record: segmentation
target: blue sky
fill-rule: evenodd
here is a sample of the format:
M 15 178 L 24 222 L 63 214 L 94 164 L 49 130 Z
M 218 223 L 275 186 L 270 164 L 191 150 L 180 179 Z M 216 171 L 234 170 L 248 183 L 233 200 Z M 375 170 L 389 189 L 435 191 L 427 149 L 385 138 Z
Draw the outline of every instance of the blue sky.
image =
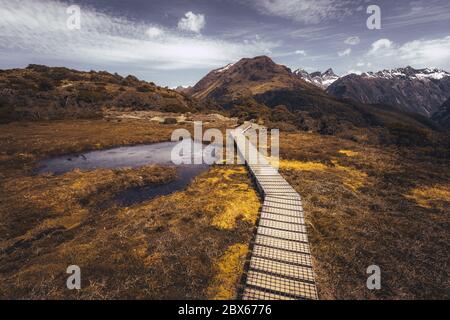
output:
M 172 87 L 179 85 L 192 85 L 209 71 L 240 59 L 264 54 L 293 69 L 303 68 L 308 71 L 325 70 L 331 66 L 339 75 L 407 66 L 450 68 L 450 2 L 446 0 L 399 0 L 395 1 L 375 0 L 220 0 L 80 0 L 76 1 L 30 0 L 0 0 L 0 69 L 23 67 L 31 63 L 70 67 L 83 70 L 106 70 L 124 75 L 133 74 L 143 79 Z M 366 11 L 369 5 L 378 5 L 381 10 L 382 30 L 369 30 L 365 24 L 369 15 Z M 69 16 L 66 12 L 68 5 L 78 5 L 81 10 L 81 30 L 69 30 L 65 24 Z

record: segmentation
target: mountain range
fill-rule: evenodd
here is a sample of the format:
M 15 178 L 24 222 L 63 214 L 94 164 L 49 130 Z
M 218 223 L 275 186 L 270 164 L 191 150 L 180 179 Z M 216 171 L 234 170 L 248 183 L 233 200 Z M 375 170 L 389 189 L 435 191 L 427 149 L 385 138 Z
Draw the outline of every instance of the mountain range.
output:
M 394 106 L 404 111 L 418 113 L 430 118 L 450 96 L 450 73 L 443 70 L 430 68 L 424 69 L 415 69 L 411 67 L 386 70 L 374 73 L 370 72 L 359 75 L 351 74 L 340 78 L 334 82 L 326 89 L 328 93 L 339 98 L 346 98 L 358 101 L 363 103 L 378 104 L 384 104 Z
M 337 75 L 331 68 L 323 72 L 318 71 L 309 73 L 303 69 L 298 69 L 292 72 L 297 78 L 324 90 L 329 94 L 340 99 L 349 99 L 367 104 L 374 104 L 389 105 L 406 112 L 418 113 L 427 117 L 432 117 L 434 113 L 439 111 L 440 107 L 450 96 L 450 73 L 446 71 L 435 68 L 416 69 L 409 67 L 358 74 L 351 74 L 341 77 Z M 220 78 L 220 75 L 234 68 L 236 64 L 230 64 L 226 66 L 212 71 L 192 88 L 178 87 L 177 91 L 193 95 L 195 97 L 200 98 L 205 85 L 209 85 Z M 272 71 L 276 73 L 292 73 L 287 68 Z M 224 83 L 217 82 L 216 87 L 222 88 Z M 243 64 L 242 60 L 237 64 Z
M 301 70 L 293 71 L 285 66 L 277 64 L 267 56 L 246 58 L 210 72 L 194 86 L 175 90 L 160 87 L 153 83 L 140 80 L 133 76 L 124 77 L 106 72 L 84 72 L 63 68 L 54 68 L 38 65 L 31 65 L 24 69 L 0 70 L 0 122 L 19 120 L 77 118 L 100 116 L 105 109 L 131 110 L 151 110 L 182 113 L 191 112 L 221 112 L 245 120 L 260 119 L 270 126 L 288 130 L 293 129 L 351 136 L 358 131 L 360 137 L 376 131 L 377 139 L 396 140 L 398 135 L 407 136 L 408 141 L 418 134 L 420 141 L 427 141 L 425 131 L 448 125 L 448 107 L 438 108 L 446 98 L 448 74 L 443 71 L 429 69 L 419 70 L 408 68 L 373 74 L 351 75 L 340 78 L 330 69 L 323 73 L 318 72 L 309 74 Z M 398 90 L 399 98 L 395 100 L 407 104 L 409 98 L 415 103 L 407 108 L 391 103 L 392 99 L 372 101 L 372 95 L 361 93 L 379 90 L 389 97 L 388 84 Z M 429 113 L 421 112 L 418 106 L 424 102 L 433 102 L 433 110 L 441 110 L 430 120 Z M 347 92 L 356 92 L 360 95 L 348 96 Z M 420 86 L 429 85 L 428 90 Z M 333 82 L 325 91 L 323 88 Z
M 191 97 L 213 108 L 222 109 L 243 120 L 262 119 L 270 126 L 285 128 L 287 124 L 302 130 L 319 132 L 323 134 L 335 134 L 351 136 L 353 132 L 377 132 L 377 138 L 399 140 L 420 144 L 426 141 L 426 131 L 434 129 L 435 125 L 426 117 L 419 114 L 411 114 L 388 105 L 373 105 L 355 100 L 338 98 L 330 94 L 312 82 L 302 78 L 299 72 L 293 72 L 287 67 L 274 63 L 269 57 L 261 56 L 250 59 L 247 58 L 221 68 L 211 71 L 186 93 Z M 330 70 L 322 74 L 332 77 L 334 73 Z

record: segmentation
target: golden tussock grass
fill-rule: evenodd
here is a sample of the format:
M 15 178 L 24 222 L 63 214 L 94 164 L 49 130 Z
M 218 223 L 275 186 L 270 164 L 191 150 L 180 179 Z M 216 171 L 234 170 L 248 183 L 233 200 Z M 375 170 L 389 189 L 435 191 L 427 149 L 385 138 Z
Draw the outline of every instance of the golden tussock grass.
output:
M 424 187 L 412 189 L 406 197 L 412 199 L 417 202 L 418 205 L 425 208 L 431 208 L 435 207 L 436 208 L 445 209 L 449 210 L 450 206 L 450 188 L 443 186 L 435 186 L 431 187 Z
M 236 285 L 239 281 L 244 270 L 244 266 L 249 249 L 247 244 L 236 244 L 229 247 L 225 253 L 215 265 L 216 273 L 208 289 L 208 299 L 219 300 L 232 300 L 237 298 L 237 294 Z
M 153 124 L 127 122 L 75 121 L 63 122 L 0 126 L 0 131 L 8 132 L 8 138 L 0 142 L 6 151 L 0 165 L 1 174 L 0 241 L 0 298 L 40 299 L 207 299 L 215 282 L 230 271 L 223 266 L 230 265 L 235 270 L 243 270 L 243 262 L 230 253 L 241 244 L 249 243 L 254 231 L 254 225 L 259 209 L 259 201 L 246 171 L 242 166 L 214 167 L 197 177 L 186 190 L 157 198 L 125 209 L 111 200 L 119 191 L 132 187 L 170 181 L 175 178 L 175 169 L 166 167 L 150 166 L 136 169 L 81 171 L 76 170 L 62 175 L 32 175 L 27 172 L 36 165 L 36 160 L 51 154 L 83 151 L 101 146 L 167 141 L 169 129 Z M 82 271 L 82 290 L 78 292 L 68 291 L 65 286 L 66 267 L 73 264 L 79 265 Z M 240 275 L 235 274 L 222 284 L 221 292 L 231 295 L 236 293 Z M 85 143 L 83 128 L 92 134 Z M 23 152 L 29 154 L 25 160 L 17 161 Z M 242 200 L 244 207 L 238 206 Z
M 279 161 L 279 166 L 280 170 L 308 171 L 315 171 L 328 172 L 332 174 L 336 174 L 340 176 L 342 180 L 343 185 L 354 191 L 356 191 L 365 185 L 367 181 L 368 175 L 364 172 L 351 167 L 340 165 L 336 159 L 330 159 L 332 166 L 328 166 L 322 163 L 318 162 L 310 162 L 312 161 L 305 162 L 294 160 L 287 160 L 283 159 Z
M 229 189 L 229 185 L 232 180 L 232 176 L 236 174 L 241 174 L 245 173 L 244 167 L 238 167 L 238 169 L 233 169 L 223 168 L 217 169 L 219 174 L 223 175 L 223 181 L 218 181 L 217 178 L 213 180 L 207 181 L 204 183 L 211 183 L 213 187 L 210 192 L 212 198 L 223 199 L 220 204 L 212 204 L 206 208 L 212 212 L 217 212 L 212 221 L 212 224 L 217 227 L 223 229 L 233 229 L 236 225 L 237 220 L 240 219 L 255 225 L 257 219 L 260 203 L 253 186 L 246 183 L 234 185 L 237 191 L 233 197 L 228 197 Z
M 327 166 L 326 170 L 287 170 L 282 168 L 281 173 L 302 196 L 320 298 L 327 299 L 441 299 L 450 297 L 450 281 L 448 263 L 450 256 L 450 230 L 448 226 L 450 211 L 448 199 L 450 187 L 450 172 L 448 165 L 426 156 L 413 148 L 407 150 L 373 146 L 364 146 L 358 143 L 330 136 L 302 133 L 281 134 L 281 158 L 304 163 L 321 163 Z M 380 266 L 382 273 L 382 288 L 378 291 L 369 291 L 366 286 L 367 277 L 366 272 L 367 267 L 374 264 Z M 350 157 L 338 151 L 349 150 L 358 152 L 358 156 Z
M 359 153 L 351 150 L 339 150 L 339 153 L 343 154 L 349 157 L 354 157 L 359 155 Z
M 310 171 L 323 171 L 327 169 L 327 166 L 321 163 L 315 162 L 305 162 L 293 160 L 283 160 L 285 159 L 279 161 L 279 168 L 282 170 L 289 170 Z
M 333 164 L 335 169 L 339 171 L 339 175 L 341 176 L 344 185 L 349 188 L 355 192 L 366 184 L 368 176 L 365 172 L 356 169 L 352 167 L 343 166 L 339 164 L 338 160 L 331 160 Z

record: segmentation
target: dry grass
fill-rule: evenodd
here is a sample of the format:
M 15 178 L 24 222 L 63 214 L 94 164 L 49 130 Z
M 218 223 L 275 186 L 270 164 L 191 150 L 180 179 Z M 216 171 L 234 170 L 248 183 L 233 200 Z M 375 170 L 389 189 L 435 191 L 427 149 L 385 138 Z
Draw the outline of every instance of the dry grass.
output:
M 259 201 L 245 170 L 240 167 L 215 167 L 200 176 L 184 191 L 157 198 L 129 208 L 121 208 L 109 201 L 114 194 L 128 187 L 172 180 L 175 173 L 167 168 L 152 166 L 134 170 L 99 170 L 91 172 L 72 172 L 60 176 L 46 175 L 35 176 L 29 173 L 39 159 L 46 156 L 113 146 L 164 141 L 169 139 L 172 128 L 142 121 L 107 122 L 102 120 L 1 125 L 0 158 L 0 298 L 153 299 L 215 299 L 234 298 L 259 209 Z M 303 197 L 320 296 L 324 299 L 401 299 L 450 298 L 449 266 L 450 245 L 449 208 L 450 172 L 447 164 L 422 155 L 418 149 L 404 150 L 372 147 L 334 137 L 303 133 L 289 133 L 281 136 L 282 173 Z M 72 264 L 80 265 L 82 272 L 82 289 L 79 293 L 65 290 L 66 268 Z M 382 290 L 375 292 L 366 289 L 366 268 L 373 264 L 380 265 L 382 272 Z
M 178 126 L 162 125 L 150 121 L 128 120 L 117 120 L 113 121 L 101 120 L 72 120 L 68 121 L 34 122 L 23 122 L 6 124 L 0 126 L 0 133 L 2 137 L 1 146 L 1 155 L 6 156 L 17 155 L 21 153 L 32 157 L 41 156 L 57 155 L 63 152 L 79 152 L 89 150 L 102 149 L 115 146 L 169 141 L 171 132 Z
M 450 177 L 448 165 L 422 155 L 418 149 L 403 150 L 371 147 L 333 137 L 302 133 L 281 135 L 281 156 L 293 163 L 302 165 L 282 168 L 282 173 L 303 197 L 320 296 L 324 299 L 441 299 L 450 297 L 450 225 L 450 206 L 449 197 Z M 366 268 L 374 264 L 379 265 L 382 271 L 382 289 L 376 292 L 366 289 Z M 311 163 L 324 165 L 323 170 L 305 170 Z
M 422 188 L 416 188 L 411 190 L 409 195 L 405 197 L 415 200 L 419 206 L 429 209 L 436 208 L 443 210 L 449 210 L 450 200 L 450 188 L 447 186 L 432 186 L 434 187 Z
M 321 163 L 309 162 L 304 162 L 300 161 L 290 160 L 281 159 L 279 163 L 279 168 L 282 170 L 288 170 L 309 171 L 322 171 L 327 169 L 327 166 Z
M 232 300 L 237 298 L 237 293 L 236 288 L 243 272 L 244 266 L 249 250 L 249 244 L 239 244 L 231 245 L 216 264 L 216 273 L 208 289 L 208 298 L 216 300 Z
M 351 150 L 339 150 L 339 153 L 343 154 L 349 157 L 354 157 L 359 155 L 359 153 Z
M 217 177 L 204 182 L 206 183 L 213 184 L 214 188 L 210 192 L 211 197 L 226 199 L 220 203 L 213 203 L 206 209 L 218 213 L 212 220 L 213 225 L 221 229 L 234 229 L 238 220 L 240 219 L 254 225 L 256 222 L 260 204 L 253 186 L 246 183 L 235 185 L 235 188 L 240 191 L 235 197 L 231 198 L 226 197 L 229 191 L 228 186 L 233 183 L 233 176 L 237 174 L 244 174 L 247 172 L 243 166 L 236 169 L 222 169 L 221 174 L 224 176 L 221 182 Z
M 191 299 L 235 297 L 244 262 L 245 245 L 250 242 L 259 208 L 259 200 L 251 186 L 247 172 L 240 167 L 215 167 L 200 176 L 184 191 L 157 198 L 129 208 L 122 208 L 110 200 L 115 194 L 129 187 L 171 181 L 176 175 L 172 168 L 150 166 L 139 169 L 76 171 L 60 175 L 33 175 L 29 172 L 40 158 L 50 155 L 118 145 L 144 143 L 168 140 L 172 128 L 138 121 L 109 122 L 101 121 L 74 121 L 68 122 L 21 124 L 0 126 L 0 130 L 7 138 L 0 143 L 5 151 L 0 159 L 1 178 L 0 211 L 0 297 L 10 299 Z M 66 289 L 66 268 L 73 264 L 80 266 L 82 274 L 82 291 L 75 292 Z

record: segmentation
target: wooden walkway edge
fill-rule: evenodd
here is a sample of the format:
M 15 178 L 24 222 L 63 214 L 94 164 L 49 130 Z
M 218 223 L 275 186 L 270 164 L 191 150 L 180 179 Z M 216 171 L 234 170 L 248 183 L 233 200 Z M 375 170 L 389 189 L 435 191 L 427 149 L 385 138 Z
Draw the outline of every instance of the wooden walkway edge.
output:
M 295 300 L 304 299 L 313 300 L 318 299 L 307 233 L 307 229 L 305 224 L 301 197 L 295 190 L 279 173 L 246 137 L 246 131 L 251 128 L 252 124 L 244 124 L 233 131 L 231 135 L 235 142 L 238 152 L 244 160 L 253 178 L 264 201 L 249 262 L 249 267 L 245 275 L 245 283 L 242 295 L 242 300 Z

